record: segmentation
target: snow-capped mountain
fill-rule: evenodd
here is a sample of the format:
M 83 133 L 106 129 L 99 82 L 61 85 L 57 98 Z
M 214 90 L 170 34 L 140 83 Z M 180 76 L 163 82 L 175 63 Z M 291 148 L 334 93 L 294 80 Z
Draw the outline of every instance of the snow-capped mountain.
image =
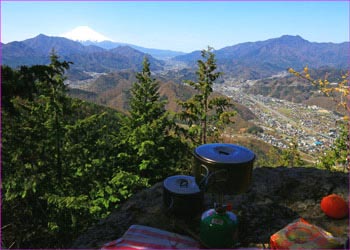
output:
M 109 38 L 95 31 L 87 26 L 80 26 L 68 32 L 60 35 L 60 36 L 71 40 L 79 42 L 84 45 L 88 46 L 89 45 L 94 45 L 108 50 L 122 46 L 128 46 L 145 53 L 149 54 L 158 59 L 163 59 L 161 60 L 169 59 L 173 57 L 185 54 L 186 53 L 176 51 L 147 48 L 127 43 L 117 42 L 113 41 Z
M 70 31 L 60 35 L 62 37 L 68 38 L 68 39 L 81 42 L 87 41 L 96 42 L 108 41 L 112 41 L 113 40 L 95 31 L 89 27 L 87 26 L 79 26 Z

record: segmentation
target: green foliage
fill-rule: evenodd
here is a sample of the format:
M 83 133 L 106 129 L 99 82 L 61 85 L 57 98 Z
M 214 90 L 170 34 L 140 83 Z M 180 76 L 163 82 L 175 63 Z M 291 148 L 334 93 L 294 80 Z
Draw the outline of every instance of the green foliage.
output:
M 298 144 L 296 140 L 294 138 L 290 144 L 289 143 L 289 148 L 285 149 L 283 149 L 281 154 L 280 161 L 278 165 L 282 166 L 291 167 L 297 167 L 302 166 L 304 165 L 304 161 L 301 158 L 300 152 L 299 152 L 298 148 Z
M 150 63 L 146 57 L 143 62 L 143 67 L 142 72 L 136 73 L 137 82 L 135 82 L 131 90 L 132 98 L 131 96 L 130 105 L 131 109 L 130 111 L 132 124 L 135 128 L 136 126 L 149 123 L 156 119 L 160 118 L 165 112 L 165 102 L 160 101 L 159 88 L 159 84 L 155 80 L 151 78 Z
M 20 247 L 37 237 L 41 238 L 48 234 L 52 237 L 52 231 L 59 231 L 57 223 L 50 223 L 53 213 L 45 196 L 49 194 L 62 193 L 62 162 L 61 145 L 64 131 L 63 130 L 64 118 L 63 113 L 69 105 L 64 95 L 65 87 L 63 83 L 62 72 L 70 66 L 67 62 L 61 63 L 57 61 L 57 57 L 53 53 L 51 64 L 47 66 L 22 67 L 19 71 L 13 71 L 8 68 L 3 70 L 13 73 L 8 74 L 9 78 L 2 79 L 9 91 L 5 93 L 9 105 L 2 110 L 3 142 L 3 173 L 4 203 L 3 207 L 4 223 L 8 223 L 13 231 L 15 246 Z M 27 93 L 23 90 L 19 92 L 20 86 L 28 86 L 33 92 Z
M 217 138 L 220 129 L 226 124 L 230 122 L 230 118 L 236 113 L 232 111 L 227 111 L 227 109 L 232 107 L 232 105 L 228 99 L 222 97 L 210 98 L 213 91 L 212 87 L 215 80 L 217 80 L 221 74 L 221 72 L 215 72 L 217 67 L 214 53 L 212 52 L 212 48 L 208 47 L 208 49 L 202 51 L 202 57 L 206 61 L 198 60 L 198 69 L 196 73 L 198 78 L 197 82 L 191 81 L 184 81 L 189 85 L 199 92 L 188 100 L 178 102 L 183 110 L 178 114 L 178 118 L 188 125 L 187 133 L 194 142 L 196 144 L 206 144 L 208 135 Z
M 247 132 L 253 134 L 263 133 L 264 131 L 261 127 L 254 125 L 252 127 L 248 128 Z
M 151 78 L 150 65 L 146 57 L 143 63 L 143 71 L 136 74 L 137 82 L 135 82 L 131 90 L 130 109 L 130 116 L 124 120 L 122 131 L 127 137 L 121 142 L 121 146 L 126 150 L 118 155 L 118 159 L 124 162 L 128 165 L 128 169 L 147 179 L 152 183 L 160 180 L 176 172 L 182 165 L 182 159 L 187 157 L 186 154 L 187 146 L 180 138 L 175 136 L 171 131 L 175 124 L 169 117 L 169 113 L 165 111 L 165 103 L 160 97 L 159 92 L 159 85 L 155 80 Z
M 337 109 L 342 108 L 346 115 L 344 115 L 343 120 L 347 122 L 346 126 L 348 131 L 346 131 L 345 127 L 342 123 L 340 137 L 337 139 L 331 149 L 326 151 L 323 156 L 321 156 L 317 166 L 322 168 L 331 169 L 338 165 L 343 165 L 345 170 L 345 165 L 349 170 L 350 151 L 349 153 L 350 146 L 350 142 L 348 133 L 350 128 L 350 121 L 349 117 L 350 107 L 349 103 L 350 99 L 349 72 L 343 73 L 340 79 L 333 78 L 332 80 L 337 80 L 337 84 L 332 84 L 328 79 L 328 74 L 325 74 L 324 79 L 320 79 L 316 80 L 310 74 L 308 66 L 303 68 L 303 72 L 298 72 L 291 68 L 288 69 L 289 73 L 294 75 L 307 81 L 318 88 L 324 95 L 331 98 Z
M 348 132 L 344 123 L 340 127 L 340 134 L 338 138 L 337 138 L 331 148 L 325 152 L 324 153 L 319 159 L 317 166 L 320 168 L 324 168 L 328 170 L 332 170 L 333 168 L 337 166 L 341 166 L 345 167 L 347 163 L 347 157 L 348 153 L 349 153 L 347 149 L 348 137 Z
M 50 65 L 23 66 L 16 71 L 6 66 L 2 67 L 3 98 L 2 121 L 2 165 L 3 181 L 2 185 L 3 247 L 28 248 L 58 248 L 69 247 L 73 239 L 93 223 L 109 214 L 112 209 L 139 190 L 180 171 L 184 166 L 188 166 L 188 145 L 175 132 L 175 123 L 165 110 L 164 103 L 159 97 L 158 84 L 151 77 L 148 60 L 143 61 L 144 70 L 136 75 L 138 80 L 134 85 L 132 91 L 130 116 L 125 116 L 111 109 L 101 107 L 68 97 L 63 75 L 71 63 L 58 61 L 58 56 L 52 53 Z
M 119 160 L 117 156 L 123 152 L 120 142 L 124 140 L 127 135 L 119 133 L 123 117 L 115 111 L 68 98 L 63 75 L 70 63 L 59 61 L 56 55 L 52 53 L 51 64 L 22 67 L 18 70 L 2 67 L 3 98 L 4 104 L 2 111 L 2 155 L 3 191 L 2 204 L 3 224 L 6 229 L 3 232 L 3 246 L 21 248 L 55 248 L 68 247 L 73 239 L 95 221 L 109 214 L 111 210 L 138 190 L 148 185 L 147 180 L 128 170 L 124 162 Z
M 281 166 L 281 156 L 282 150 L 279 148 L 271 145 L 270 149 L 265 153 L 262 153 L 260 152 L 264 149 L 255 147 L 250 148 L 254 151 L 253 152 L 257 155 L 257 157 L 255 165 L 258 166 L 274 167 L 278 167 Z

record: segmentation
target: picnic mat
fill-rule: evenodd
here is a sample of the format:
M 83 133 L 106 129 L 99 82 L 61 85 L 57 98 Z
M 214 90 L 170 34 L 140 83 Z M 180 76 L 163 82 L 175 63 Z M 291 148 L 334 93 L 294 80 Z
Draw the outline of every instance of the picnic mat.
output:
M 124 249 L 179 249 L 200 248 L 199 243 L 190 237 L 159 229 L 151 227 L 140 225 L 131 225 L 121 238 L 108 243 L 104 244 L 101 250 Z

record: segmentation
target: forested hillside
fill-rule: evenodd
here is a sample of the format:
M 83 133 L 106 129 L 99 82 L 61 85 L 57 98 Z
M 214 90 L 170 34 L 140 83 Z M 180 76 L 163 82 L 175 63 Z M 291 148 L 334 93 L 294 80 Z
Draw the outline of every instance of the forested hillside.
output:
M 52 53 L 50 65 L 23 66 L 17 70 L 2 66 L 2 168 L 3 191 L 2 202 L 2 248 L 57 248 L 68 247 L 72 240 L 90 225 L 108 214 L 121 202 L 129 197 L 135 192 L 179 171 L 183 166 L 187 166 L 187 143 L 174 133 L 174 126 L 157 94 L 158 89 L 157 85 L 145 86 L 152 90 L 149 94 L 150 102 L 137 103 L 141 97 L 133 93 L 131 102 L 135 103 L 131 110 L 132 116 L 126 116 L 114 110 L 68 97 L 63 75 L 69 67 L 69 62 L 59 61 L 56 55 Z M 147 117 L 137 111 L 140 107 L 153 111 Z M 138 77 L 140 81 L 152 82 L 149 77 L 145 79 Z M 143 97 L 148 92 L 144 88 Z M 145 82 L 140 82 L 140 86 L 144 86 Z

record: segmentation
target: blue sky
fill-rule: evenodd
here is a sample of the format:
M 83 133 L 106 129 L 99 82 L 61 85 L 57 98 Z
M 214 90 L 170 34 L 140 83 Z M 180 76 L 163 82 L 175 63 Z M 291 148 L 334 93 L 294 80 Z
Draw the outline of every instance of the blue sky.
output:
M 5 43 L 31 38 L 41 33 L 48 35 L 57 36 L 73 29 L 78 26 L 87 26 L 117 42 L 124 42 L 150 48 L 168 49 L 188 52 L 205 48 L 209 45 L 217 49 L 244 42 L 260 41 L 285 35 L 301 35 L 304 39 L 314 42 L 332 42 L 337 43 L 349 41 L 349 1 L 322 1 L 302 2 L 278 1 L 240 2 L 236 1 L 190 2 L 179 1 L 167 2 L 115 1 L 101 2 L 93 1 L 85 2 L 15 1 L 1 1 L 1 41 Z

